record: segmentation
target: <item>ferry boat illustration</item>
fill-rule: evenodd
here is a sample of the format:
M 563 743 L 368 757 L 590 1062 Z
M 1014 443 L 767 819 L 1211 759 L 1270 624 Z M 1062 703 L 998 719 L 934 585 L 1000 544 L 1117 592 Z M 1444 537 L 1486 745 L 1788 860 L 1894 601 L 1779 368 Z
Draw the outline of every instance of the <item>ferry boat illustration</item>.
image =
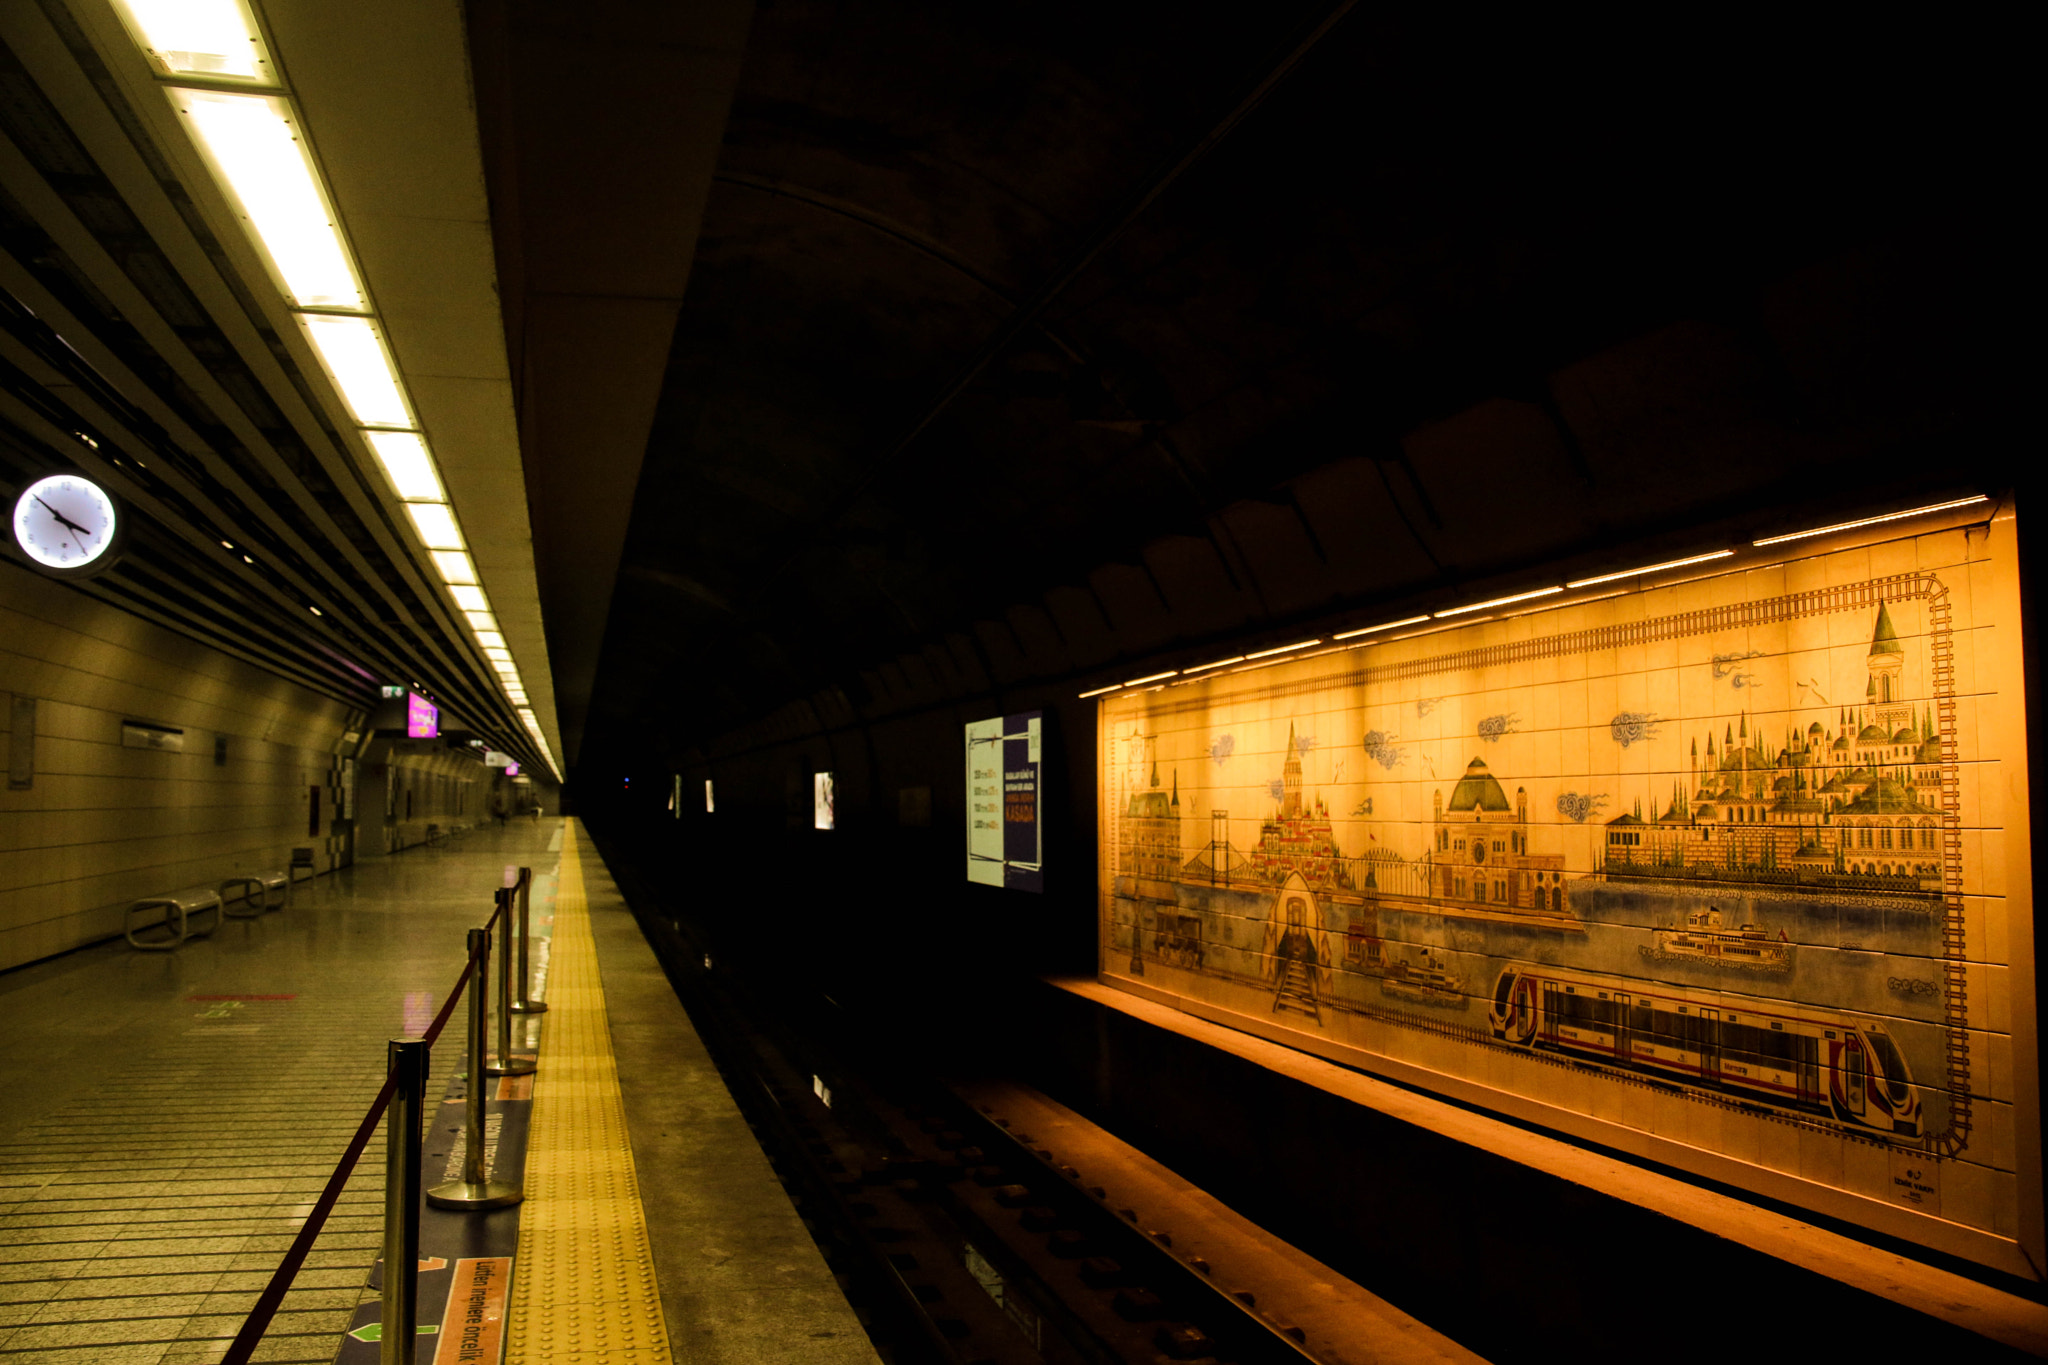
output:
M 1733 928 L 1725 927 L 1722 911 L 1711 905 L 1704 910 L 1689 912 L 1685 929 L 1664 929 L 1653 932 L 1655 946 L 1640 948 L 1642 956 L 1658 960 L 1689 962 L 1711 968 L 1773 972 L 1783 972 L 1790 969 L 1793 946 L 1781 931 L 1775 941 L 1759 923 L 1745 923 Z
M 1462 1008 L 1468 999 L 1463 991 L 1461 978 L 1452 973 L 1432 947 L 1421 947 L 1419 961 L 1397 959 L 1389 963 L 1381 980 L 1382 993 L 1437 1007 Z

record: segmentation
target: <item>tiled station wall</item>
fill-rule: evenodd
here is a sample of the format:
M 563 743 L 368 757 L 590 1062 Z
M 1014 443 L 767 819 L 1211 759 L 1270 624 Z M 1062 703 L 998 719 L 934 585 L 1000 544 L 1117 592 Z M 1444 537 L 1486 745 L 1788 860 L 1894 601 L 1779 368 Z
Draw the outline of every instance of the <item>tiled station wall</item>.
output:
M 448 831 L 488 823 L 492 818 L 493 775 L 472 755 L 450 750 L 438 741 L 401 741 L 373 744 L 357 767 L 358 857 L 399 852 L 426 842 L 430 825 Z
M 293 847 L 314 846 L 319 871 L 331 870 L 333 853 L 326 837 L 335 814 L 337 751 L 361 713 L 13 565 L 0 564 L 0 759 L 12 760 L 14 696 L 35 698 L 34 775 L 26 790 L 0 785 L 0 971 L 120 933 L 123 906 L 142 896 L 213 883 L 233 874 L 283 868 Z M 124 721 L 183 730 L 182 752 L 123 747 Z M 313 788 L 320 789 L 319 832 L 309 832 Z M 224 760 L 216 764 L 216 738 L 225 738 Z

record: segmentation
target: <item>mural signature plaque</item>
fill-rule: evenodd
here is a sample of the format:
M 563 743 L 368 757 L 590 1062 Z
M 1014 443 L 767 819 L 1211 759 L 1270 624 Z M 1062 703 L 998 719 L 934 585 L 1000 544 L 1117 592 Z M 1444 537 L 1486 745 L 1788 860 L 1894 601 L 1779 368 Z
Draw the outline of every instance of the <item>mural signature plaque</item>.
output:
M 2010 520 L 1884 541 L 1112 697 L 1101 709 L 1101 975 L 1109 983 L 1181 1000 L 1207 1017 L 2033 1277 L 2022 1208 L 2039 1199 L 2033 1087 L 2013 1057 L 2032 1058 L 2032 948 L 2017 604 Z

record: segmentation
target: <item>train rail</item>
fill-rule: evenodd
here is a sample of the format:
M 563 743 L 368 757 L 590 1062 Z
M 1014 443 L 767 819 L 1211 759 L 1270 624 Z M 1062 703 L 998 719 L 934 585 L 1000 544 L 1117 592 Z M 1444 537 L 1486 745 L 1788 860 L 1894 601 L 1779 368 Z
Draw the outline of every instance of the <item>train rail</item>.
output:
M 785 996 L 756 997 L 746 973 L 714 960 L 619 860 L 611 868 L 716 1062 L 884 1359 L 895 1365 L 1102 1365 L 1187 1361 L 1219 1365 L 1360 1365 L 1367 1360 L 1422 1364 L 1479 1358 L 1241 1218 L 1087 1122 L 1025 1087 L 990 1081 L 956 1088 L 904 1073 L 875 1074 L 835 1046 L 829 1026 L 806 1028 Z

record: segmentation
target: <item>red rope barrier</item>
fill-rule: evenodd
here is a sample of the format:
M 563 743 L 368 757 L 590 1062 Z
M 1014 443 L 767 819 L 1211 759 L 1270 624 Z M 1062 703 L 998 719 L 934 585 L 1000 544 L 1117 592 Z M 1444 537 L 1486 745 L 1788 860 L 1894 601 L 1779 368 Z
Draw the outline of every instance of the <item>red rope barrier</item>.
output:
M 296 1237 L 223 1357 L 220 1365 L 248 1365 L 284 1298 L 391 1101 L 396 1077 L 388 1076 Z M 423 1036 L 431 1049 L 479 966 L 476 953 L 470 956 L 452 991 Z M 492 917 L 484 927 L 488 933 L 505 914 L 510 897 L 499 897 Z
M 423 1036 L 430 1049 L 448 1022 L 457 1003 L 478 966 L 477 957 L 473 954 L 468 960 L 454 987 Z
M 332 1208 L 389 1105 L 397 1077 L 389 1075 L 307 1219 L 222 1360 L 222 1365 L 247 1365 L 310 1250 Z

